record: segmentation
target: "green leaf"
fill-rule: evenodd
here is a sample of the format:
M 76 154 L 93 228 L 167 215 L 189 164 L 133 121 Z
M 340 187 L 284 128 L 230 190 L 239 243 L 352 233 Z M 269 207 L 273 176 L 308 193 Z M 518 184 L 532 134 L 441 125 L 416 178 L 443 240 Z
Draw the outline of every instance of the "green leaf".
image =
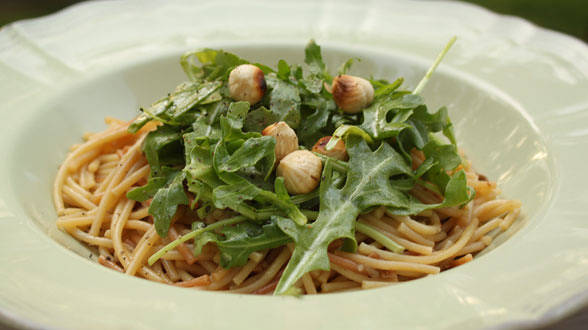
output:
M 327 251 L 328 245 L 337 238 L 345 238 L 354 242 L 354 226 L 355 218 L 360 211 L 355 204 L 345 198 L 340 190 L 332 185 L 332 168 L 328 161 L 324 169 L 320 191 L 320 209 L 319 216 L 314 223 L 301 226 L 286 218 L 278 218 L 277 222 L 281 230 L 292 238 L 296 244 L 295 249 L 273 294 L 283 294 L 297 282 L 302 276 L 310 271 L 319 269 L 328 270 L 330 266 Z
M 248 62 L 231 53 L 226 52 L 222 50 L 205 49 L 200 51 L 185 53 L 181 58 L 180 62 L 183 69 L 187 76 L 192 80 L 203 80 L 212 81 L 226 78 L 233 68 L 239 65 L 248 63 Z
M 451 143 L 455 145 L 456 141 L 453 130 L 453 125 L 449 117 L 447 108 L 445 107 L 440 108 L 437 112 L 433 113 L 432 114 L 428 112 L 426 107 L 417 107 L 414 112 L 411 118 L 413 120 L 419 121 L 426 125 L 427 128 L 432 132 L 438 132 L 442 131 L 445 136 L 449 139 Z
M 253 252 L 278 247 L 290 242 L 291 238 L 282 232 L 275 222 L 271 222 L 262 226 L 257 225 L 250 222 L 244 222 L 232 227 L 225 227 L 221 232 L 225 239 L 216 243 L 221 253 L 221 267 L 228 268 L 242 266 L 247 262 L 249 255 Z
M 274 123 L 278 121 L 278 116 L 266 108 L 262 106 L 248 113 L 244 123 L 244 127 L 245 131 L 252 132 L 260 132 L 269 125 Z
M 221 124 L 223 135 L 221 140 L 214 146 L 213 159 L 214 169 L 218 176 L 226 185 L 216 187 L 213 191 L 213 198 L 216 208 L 228 207 L 252 219 L 256 219 L 255 210 L 246 202 L 254 200 L 260 203 L 271 204 L 298 223 L 305 223 L 307 219 L 294 203 L 287 199 L 281 198 L 273 192 L 261 188 L 252 183 L 249 177 L 253 172 L 253 179 L 257 176 L 261 176 L 265 179 L 271 174 L 275 160 L 275 141 L 273 137 L 261 137 L 259 133 L 243 133 L 241 129 L 245 112 L 235 105 L 226 116 L 221 117 Z M 248 174 L 247 180 L 242 174 Z
M 228 157 L 218 166 L 217 170 L 227 172 L 236 172 L 244 168 L 256 165 L 256 164 L 260 163 L 263 171 L 265 172 L 266 178 L 271 174 L 275 161 L 275 145 L 276 141 L 274 137 L 270 136 L 263 136 L 256 138 L 249 138 L 234 152 Z
M 460 170 L 452 176 L 448 176 L 448 180 L 445 186 L 444 199 L 441 203 L 431 204 L 425 204 L 410 195 L 410 199 L 409 206 L 405 208 L 397 208 L 393 206 L 389 206 L 388 209 L 390 213 L 398 215 L 412 215 L 420 213 L 427 210 L 446 207 L 450 207 L 462 205 L 470 201 L 474 196 L 474 191 L 467 186 L 467 180 L 465 172 L 466 171 Z
M 403 130 L 412 126 L 405 121 L 411 116 L 414 109 L 424 104 L 423 100 L 420 96 L 411 94 L 399 95 L 398 94 L 385 98 L 378 99 L 367 108 L 363 110 L 364 119 L 360 127 L 372 137 L 377 140 L 395 137 Z
M 253 65 L 254 65 L 261 69 L 265 76 L 266 75 L 270 73 L 274 73 L 275 71 L 270 67 L 266 65 L 259 63 L 253 63 Z
M 149 214 L 153 216 L 156 232 L 162 237 L 166 237 L 173 217 L 177 211 L 178 205 L 188 205 L 189 201 L 185 193 L 183 183 L 185 176 L 183 172 L 180 172 L 167 187 L 159 189 L 155 195 L 148 210 Z
M 179 170 L 173 168 L 167 167 L 162 167 L 158 177 L 150 176 L 147 183 L 143 186 L 135 188 L 129 191 L 126 195 L 128 199 L 130 199 L 141 202 L 145 201 L 151 198 L 156 194 L 158 190 L 166 186 L 172 181 L 175 176 L 179 174 Z
M 222 139 L 228 142 L 236 140 L 245 139 L 252 137 L 257 137 L 261 136 L 260 133 L 253 132 L 247 133 L 243 133 L 242 129 L 249 110 L 249 102 L 235 102 L 230 104 L 226 116 L 221 116 L 220 121 L 220 127 L 222 131 Z
M 200 117 L 192 123 L 192 128 L 194 133 L 196 137 L 208 137 L 214 140 L 219 140 L 221 135 L 220 124 L 220 116 L 225 115 L 228 111 L 230 103 L 226 100 L 221 101 L 213 103 L 202 107 L 202 111 L 206 114 Z
M 210 139 L 196 135 L 196 133 L 188 133 L 184 135 L 186 154 L 186 165 L 184 169 L 186 175 L 188 190 L 196 195 L 194 202 L 202 201 L 207 202 L 212 202 L 213 198 L 213 189 L 224 184 L 218 177 L 212 165 L 212 148 Z
M 205 104 L 220 101 L 222 98 L 220 93 L 215 93 L 222 85 L 222 83 L 218 81 L 214 81 L 201 84 L 196 82 L 185 83 L 178 86 L 174 92 L 168 98 L 170 104 L 167 110 L 172 118 L 176 119 L 191 109 L 198 104 Z
M 214 206 L 219 209 L 229 208 L 245 216 L 250 219 L 257 219 L 257 214 L 256 209 L 244 202 L 253 200 L 259 195 L 259 188 L 243 179 L 241 184 L 223 185 L 217 187 L 212 191 Z
M 198 81 L 191 82 L 185 82 L 177 86 L 174 91 L 163 98 L 153 103 L 150 107 L 142 109 L 143 115 L 136 119 L 132 128 L 134 130 L 138 129 L 148 121 L 154 119 L 162 122 L 168 125 L 176 126 L 189 125 L 196 118 L 202 114 L 200 110 L 201 106 L 220 101 L 222 97 L 219 90 L 223 82 L 215 81 L 202 83 Z
M 217 246 L 221 253 L 220 264 L 225 269 L 242 266 L 246 264 L 251 253 L 257 251 L 274 248 L 285 244 L 291 241 L 291 238 L 283 233 L 274 221 L 272 221 L 264 225 L 260 225 L 250 222 L 243 222 L 233 226 L 227 226 L 222 229 L 219 234 L 208 232 L 201 234 L 195 241 L 195 255 L 200 254 L 202 246 L 209 242 L 214 242 Z
M 448 171 L 454 169 L 462 163 L 462 160 L 458 153 L 457 147 L 452 144 L 443 144 L 435 138 L 431 137 L 428 143 L 424 146 L 423 151 L 427 159 L 434 159 L 444 170 Z
M 342 125 L 337 128 L 333 133 L 332 137 L 329 141 L 325 147 L 328 151 L 335 147 L 339 140 L 345 139 L 351 136 L 359 137 L 363 139 L 370 144 L 374 142 L 369 134 L 368 134 L 358 126 L 348 125 Z
M 289 81 L 290 71 L 290 67 L 285 61 L 281 59 L 278 63 L 278 70 L 277 74 L 278 78 L 283 79 L 281 80 Z
M 259 188 L 242 177 L 234 173 L 224 173 L 219 175 L 228 184 L 214 189 L 213 194 L 216 208 L 228 207 L 246 216 L 251 219 L 260 219 L 254 208 L 244 202 L 254 200 L 263 203 L 269 204 L 274 206 L 279 214 L 283 214 L 289 217 L 297 223 L 302 224 L 307 223 L 307 218 L 293 202 L 288 199 L 280 198 L 277 194 L 270 191 Z
M 278 226 L 296 242 L 296 246 L 292 256 L 278 284 L 275 294 L 284 294 L 301 276 L 310 271 L 318 269 L 329 270 L 327 247 L 334 240 L 340 238 L 347 238 L 347 246 L 354 248 L 356 244 L 354 236 L 355 222 L 360 212 L 374 206 L 383 205 L 399 208 L 406 208 L 410 206 L 410 201 L 407 195 L 393 187 L 390 181 L 392 177 L 400 175 L 412 175 L 412 170 L 403 157 L 384 141 L 374 153 L 363 139 L 351 135 L 347 141 L 347 147 L 350 158 L 346 181 L 343 188 L 338 188 L 334 181 L 333 168 L 330 161 L 326 162 L 321 181 L 320 190 L 320 211 L 317 220 L 311 224 L 302 226 L 296 225 L 288 219 L 278 219 Z
M 326 70 L 326 66 L 322 59 L 321 50 L 320 46 L 317 45 L 314 40 L 310 40 L 305 49 L 305 62 L 308 66 L 308 73 L 300 81 L 303 87 L 311 93 L 316 94 L 322 91 L 324 82 L 330 78 Z
M 173 241 L 169 243 L 164 247 L 152 255 L 148 260 L 148 264 L 152 265 L 164 255 L 169 251 L 174 249 L 179 245 L 197 237 L 202 234 L 211 231 L 216 230 L 220 228 L 242 222 L 246 220 L 246 218 L 242 216 L 236 216 L 231 218 L 220 220 L 207 226 L 203 226 L 202 222 L 197 221 L 192 224 L 192 231 L 179 237 Z
M 347 73 L 350 69 L 354 62 L 355 61 L 361 61 L 361 59 L 357 58 L 350 58 L 340 66 L 337 72 L 338 72 L 338 75 L 343 75 Z
M 326 67 L 322 59 L 321 50 L 320 46 L 317 45 L 315 41 L 311 39 L 307 45 L 305 49 L 305 58 L 304 62 L 310 66 L 316 67 L 321 71 L 325 70 Z
M 148 116 L 150 121 L 154 119 L 166 124 L 176 126 L 180 124 L 170 118 L 169 114 L 167 112 L 171 105 L 171 103 L 169 100 L 169 95 L 164 98 L 160 99 L 156 101 L 146 108 L 141 108 L 143 115 Z M 146 123 L 145 118 L 140 120 Z M 137 123 L 137 127 L 138 125 L 141 123 Z
M 128 129 L 128 132 L 132 133 L 136 133 L 138 131 L 146 124 L 153 119 L 148 115 L 144 113 L 141 113 L 131 124 Z
M 326 135 L 330 135 L 330 132 L 325 132 L 325 129 L 330 126 L 329 124 L 329 120 L 332 114 L 336 112 L 336 106 L 331 96 L 319 95 L 313 95 L 309 97 L 304 96 L 304 102 L 305 106 L 311 108 L 314 112 L 302 118 L 302 121 L 297 133 L 298 137 L 302 144 L 310 148 L 314 145 L 319 138 Z
M 404 81 L 405 80 L 401 77 L 392 82 L 393 83 L 389 83 L 386 81 L 373 81 L 375 80 L 370 81 L 374 87 L 375 88 L 374 95 L 375 98 L 379 98 L 382 96 L 387 96 L 397 90 Z
M 184 163 L 181 141 L 182 134 L 179 128 L 172 126 L 168 126 L 164 125 L 157 128 L 157 130 L 150 132 L 147 136 L 143 144 L 142 149 L 151 168 L 151 176 L 156 177 L 160 176 L 159 171 L 162 165 L 176 165 Z
M 300 125 L 300 110 L 301 100 L 298 89 L 296 86 L 284 81 L 280 79 L 274 74 L 270 74 L 265 77 L 269 92 L 269 109 L 276 117 L 278 121 L 284 121 L 291 127 L 295 129 Z

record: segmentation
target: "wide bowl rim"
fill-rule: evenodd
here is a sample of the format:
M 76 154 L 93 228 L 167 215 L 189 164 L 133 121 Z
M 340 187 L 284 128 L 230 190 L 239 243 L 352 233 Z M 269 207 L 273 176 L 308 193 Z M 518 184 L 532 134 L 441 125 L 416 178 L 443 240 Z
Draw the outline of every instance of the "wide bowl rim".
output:
M 524 321 L 514 321 L 510 324 L 506 323 L 501 326 L 507 327 L 523 325 L 526 326 L 535 325 L 554 321 L 577 308 L 581 305 L 588 303 L 588 291 L 584 291 L 568 298 L 558 310 L 543 314 L 542 316 Z M 522 21 L 524 25 L 538 35 L 545 34 L 543 35 L 555 36 L 563 42 L 567 43 L 578 49 L 583 53 L 588 55 L 588 47 L 580 41 L 559 33 L 542 29 Z M 7 319 L 22 326 L 35 328 L 42 326 L 30 320 L 24 319 L 19 319 L 18 315 L 13 313 L 9 309 L 0 308 L 0 314 Z M 74 12 L 85 8 L 89 8 L 95 6 L 101 6 L 100 2 L 90 2 L 73 6 L 61 12 L 48 16 L 53 20 L 58 20 L 66 12 Z M 477 15 L 485 15 L 490 16 L 496 20 L 512 20 L 513 18 L 502 16 L 498 16 L 490 12 L 469 4 L 459 4 L 451 3 L 451 6 L 463 6 L 463 8 L 469 8 L 477 13 Z M 36 24 L 43 21 L 48 18 L 40 18 L 11 24 L 19 29 L 25 27 L 29 24 Z M 90 74 L 95 74 L 104 68 L 98 66 L 86 68 Z M 79 81 L 77 76 L 69 82 L 74 84 Z M 11 33 L 2 28 L 0 35 Z M 177 52 L 176 48 L 169 48 L 169 52 Z M 112 6 L 108 10 L 115 10 L 117 6 Z M 0 56 L 4 52 L 8 50 L 0 50 Z M 442 6 L 442 4 L 437 4 L 434 6 Z

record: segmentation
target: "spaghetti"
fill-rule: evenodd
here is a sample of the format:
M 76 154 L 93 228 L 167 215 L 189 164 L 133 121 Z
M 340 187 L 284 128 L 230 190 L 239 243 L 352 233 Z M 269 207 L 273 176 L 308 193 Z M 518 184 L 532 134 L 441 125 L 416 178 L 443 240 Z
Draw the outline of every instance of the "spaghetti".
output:
M 158 126 L 152 121 L 135 134 L 128 133 L 128 123 L 107 117 L 108 130 L 94 134 L 86 134 L 84 143 L 72 146 L 70 153 L 60 168 L 55 181 L 53 193 L 55 207 L 58 213 L 57 226 L 95 250 L 100 264 L 115 271 L 174 286 L 243 293 L 272 294 L 293 250 L 292 244 L 251 253 L 245 265 L 229 269 L 221 268 L 219 251 L 213 243 L 205 245 L 201 254 L 194 258 L 192 242 L 181 243 L 152 265 L 147 264 L 148 257 L 180 236 L 189 232 L 195 215 L 182 206 L 174 218 L 167 237 L 163 238 L 156 234 L 152 217 L 148 214 L 149 201 L 140 203 L 126 198 L 127 192 L 146 183 L 149 176 L 149 168 L 140 147 L 148 133 Z M 468 185 L 475 190 L 475 198 L 462 208 L 454 207 L 423 211 L 415 216 L 397 216 L 381 207 L 359 217 L 359 223 L 391 239 L 405 249 L 405 253 L 396 253 L 364 234 L 357 232 L 356 239 L 359 245 L 356 253 L 348 253 L 340 250 L 341 240 L 334 241 L 329 247 L 330 271 L 314 270 L 304 275 L 295 285 L 300 291 L 309 294 L 376 288 L 433 274 L 467 263 L 479 252 L 488 246 L 496 236 L 509 228 L 519 215 L 521 205 L 519 201 L 498 199 L 500 192 L 494 183 L 474 171 L 469 162 L 464 161 L 462 166 L 466 173 Z M 422 202 L 437 203 L 439 197 L 418 185 L 411 193 Z M 211 224 L 234 215 L 231 210 L 216 210 L 201 221 Z M 416 163 L 421 155 L 413 153 Z

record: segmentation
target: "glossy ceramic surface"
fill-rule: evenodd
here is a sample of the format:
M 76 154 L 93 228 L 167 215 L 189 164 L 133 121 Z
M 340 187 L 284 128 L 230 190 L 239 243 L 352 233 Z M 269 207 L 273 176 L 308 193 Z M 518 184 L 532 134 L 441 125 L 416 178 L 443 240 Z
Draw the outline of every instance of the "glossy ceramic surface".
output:
M 396 326 L 401 328 L 502 327 L 537 324 L 553 320 L 581 306 L 588 298 L 588 226 L 586 210 L 588 175 L 584 169 L 588 139 L 588 46 L 568 37 L 539 29 L 519 19 L 497 16 L 475 7 L 449 2 L 420 2 L 282 1 L 196 3 L 188 1 L 87 2 L 46 18 L 15 23 L 0 30 L 0 135 L 0 151 L 4 158 L 0 165 L 0 309 L 5 321 L 23 325 L 68 328 L 175 328 L 306 328 L 375 329 Z M 496 246 L 474 262 L 442 274 L 381 289 L 301 298 L 232 295 L 175 288 L 120 275 L 90 261 L 91 251 L 55 228 L 50 186 L 69 145 L 78 141 L 83 132 L 103 129 L 103 116 L 131 119 L 140 105 L 147 105 L 184 79 L 177 58 L 186 50 L 205 47 L 222 47 L 255 61 L 276 63 L 279 58 L 301 63 L 305 43 L 313 37 L 322 45 L 328 65 L 333 68 L 351 56 L 363 58 L 353 72 L 387 78 L 406 77 L 406 88 L 413 88 L 443 45 L 453 35 L 460 37 L 423 94 L 431 108 L 448 105 L 462 147 L 477 169 L 499 182 L 505 196 L 524 201 L 524 216 L 518 226 L 496 241 Z

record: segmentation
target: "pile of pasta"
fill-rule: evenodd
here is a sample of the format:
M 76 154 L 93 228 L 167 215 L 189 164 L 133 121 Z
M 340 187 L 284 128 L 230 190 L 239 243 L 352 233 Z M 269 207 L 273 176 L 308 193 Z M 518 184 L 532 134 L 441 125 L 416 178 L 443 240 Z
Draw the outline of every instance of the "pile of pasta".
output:
M 176 286 L 241 293 L 269 294 L 273 292 L 294 248 L 292 244 L 264 251 L 253 252 L 244 266 L 228 269 L 222 268 L 219 263 L 220 255 L 214 244 L 207 244 L 200 255 L 194 257 L 192 243 L 183 243 L 149 266 L 146 259 L 165 245 L 190 231 L 190 224 L 196 220 L 209 224 L 236 215 L 230 211 L 217 209 L 209 213 L 205 219 L 196 219 L 197 215 L 188 208 L 181 206 L 165 239 L 157 235 L 151 217 L 148 213 L 149 202 L 140 203 L 125 198 L 128 191 L 147 182 L 150 168 L 140 148 L 146 135 L 158 125 L 151 122 L 135 134 L 127 133 L 129 123 L 107 117 L 108 128 L 102 132 L 84 135 L 84 142 L 73 146 L 57 175 L 54 186 L 54 202 L 58 217 L 56 226 L 91 248 L 101 265 L 122 273 Z M 438 273 L 471 261 L 477 253 L 486 248 L 498 234 L 508 229 L 519 216 L 521 205 L 520 201 L 500 199 L 498 186 L 473 170 L 466 159 L 461 167 L 467 172 L 468 185 L 475 190 L 475 198 L 465 206 L 437 209 L 409 217 L 390 214 L 382 207 L 359 217 L 358 221 L 370 225 L 405 248 L 405 253 L 394 253 L 361 233 L 357 233 L 358 250 L 354 254 L 341 251 L 342 240 L 335 240 L 329 247 L 330 271 L 313 271 L 304 275 L 297 284 L 302 292 L 311 294 L 374 288 Z M 418 185 L 411 193 L 425 203 L 437 203 L 440 197 Z M 423 160 L 421 155 L 414 153 L 413 160 L 416 165 Z

